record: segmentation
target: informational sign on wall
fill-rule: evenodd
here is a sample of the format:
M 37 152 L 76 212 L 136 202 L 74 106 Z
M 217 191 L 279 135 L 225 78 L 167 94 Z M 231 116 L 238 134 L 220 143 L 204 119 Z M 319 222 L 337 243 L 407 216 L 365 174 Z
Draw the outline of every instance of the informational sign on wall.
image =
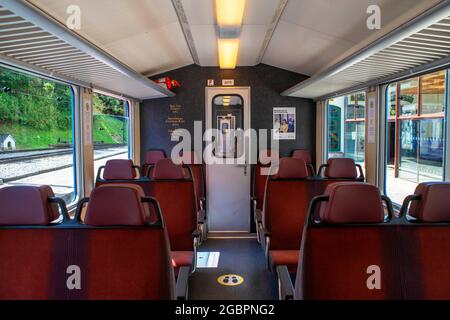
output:
M 85 93 L 84 92 L 82 102 L 83 100 L 84 121 L 84 133 L 85 131 L 84 140 L 84 144 L 90 147 L 93 143 L 93 139 L 92 120 L 92 98 L 91 94 L 87 93 Z
M 296 108 L 292 107 L 274 107 L 273 110 L 273 118 L 274 140 L 296 140 Z
M 375 108 L 376 103 L 376 99 L 374 96 L 370 96 L 369 98 L 368 96 L 368 112 L 367 117 L 368 121 L 367 130 L 367 142 L 371 144 L 377 143 L 376 142 L 376 106 Z
M 185 120 L 182 114 L 182 106 L 178 104 L 172 104 L 170 105 L 169 106 L 169 114 L 165 122 L 168 126 L 168 132 L 170 135 L 177 129 L 183 127 L 184 122 L 185 124 Z

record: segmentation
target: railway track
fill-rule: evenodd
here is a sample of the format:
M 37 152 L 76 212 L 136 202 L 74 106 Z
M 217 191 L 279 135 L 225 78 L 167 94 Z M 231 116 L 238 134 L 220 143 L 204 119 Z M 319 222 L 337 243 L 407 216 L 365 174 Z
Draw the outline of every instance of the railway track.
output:
M 49 148 L 47 149 L 41 149 L 29 151 L 0 152 L 0 164 L 19 162 L 35 159 L 39 159 L 49 157 L 65 155 L 71 154 L 73 152 L 72 148 Z M 95 146 L 96 149 L 106 149 L 114 147 L 119 147 L 123 145 L 102 145 L 100 146 Z

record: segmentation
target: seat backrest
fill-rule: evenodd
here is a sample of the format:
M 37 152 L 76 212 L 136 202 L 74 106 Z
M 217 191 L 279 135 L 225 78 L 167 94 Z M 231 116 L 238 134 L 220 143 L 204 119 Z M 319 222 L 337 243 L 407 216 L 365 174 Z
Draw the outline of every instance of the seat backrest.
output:
M 113 159 L 106 162 L 105 166 L 101 166 L 98 170 L 96 181 L 96 185 L 106 181 L 129 180 L 133 180 L 137 178 L 137 172 L 139 171 L 138 167 L 134 165 L 132 160 L 126 159 Z M 103 175 L 101 174 L 103 169 Z
M 53 227 L 48 227 L 53 221 L 59 218 L 59 213 L 56 203 L 49 203 L 49 197 L 54 197 L 52 189 L 48 186 L 12 186 L 0 188 L 0 299 L 30 299 L 37 300 L 50 298 L 52 281 L 51 263 L 55 255 L 54 245 L 55 241 Z
M 336 183 L 327 187 L 326 194 L 313 200 L 304 232 L 298 267 L 295 291 L 295 298 L 300 299 L 398 299 L 403 297 L 401 280 L 401 259 L 395 247 L 397 240 L 397 228 L 393 225 L 387 225 L 381 198 L 379 191 L 375 186 L 363 183 Z M 320 206 L 320 223 L 314 222 L 314 208 L 319 209 L 319 201 L 324 201 Z M 392 210 L 388 203 L 390 215 Z
M 151 149 L 146 152 L 144 164 L 142 166 L 142 176 L 146 176 L 147 174 L 148 167 L 151 165 L 155 165 L 159 160 L 164 159 L 167 157 L 165 151 L 161 149 Z
M 88 242 L 87 253 L 76 262 L 83 270 L 89 270 L 86 274 L 86 289 L 82 294 L 82 299 L 170 299 L 174 297 L 174 273 L 171 261 L 169 239 L 156 200 L 151 198 L 144 198 L 142 189 L 135 185 L 105 185 L 95 189 L 92 193 L 88 203 L 85 224 L 94 228 L 76 230 L 74 242 L 83 243 Z M 146 218 L 150 206 L 157 214 L 157 221 L 152 224 L 148 224 Z
M 412 201 L 408 213 L 405 217 L 408 227 L 404 227 L 402 231 L 402 246 L 401 250 L 408 253 L 406 263 L 411 266 L 417 266 L 406 273 L 410 276 L 407 283 L 414 285 L 408 292 L 408 298 L 413 299 L 450 299 L 450 282 L 445 280 L 450 278 L 450 183 L 446 182 L 427 182 L 417 185 L 414 195 L 406 198 L 403 206 L 406 210 L 410 201 Z
M 291 158 L 281 158 L 279 163 L 278 174 L 268 177 L 265 193 L 263 211 L 263 223 L 265 228 L 271 233 L 270 242 L 270 250 L 292 250 L 300 248 L 301 233 L 306 215 L 309 203 L 314 194 L 313 181 L 307 179 L 308 174 L 304 160 Z
M 307 165 L 309 175 L 312 176 L 316 175 L 315 174 L 315 171 L 314 166 L 312 162 L 312 159 L 310 151 L 306 149 L 295 149 L 297 150 L 293 150 L 291 156 L 293 158 L 300 159 L 304 160 Z
M 204 172 L 203 165 L 200 161 L 200 159 L 195 151 L 188 150 L 181 153 L 181 160 L 184 165 L 190 168 L 192 174 L 192 178 L 194 183 L 194 187 L 195 191 L 197 208 L 200 209 L 200 199 L 205 196 L 205 176 Z
M 354 160 L 350 158 L 331 158 L 327 160 L 327 164 L 320 166 L 318 174 L 319 176 L 323 175 L 324 176 L 316 181 L 316 194 L 323 194 L 328 185 L 337 182 L 347 182 L 364 181 L 364 177 L 362 169 L 359 165 L 355 164 Z M 357 168 L 359 169 L 359 176 Z
M 262 170 L 268 170 L 271 166 L 271 159 L 272 155 L 277 157 L 279 156 L 277 152 L 273 150 L 269 149 L 264 149 L 259 152 L 258 158 L 258 162 L 254 165 L 252 175 L 252 195 L 257 201 L 257 205 L 256 209 L 262 209 L 264 200 L 264 195 L 267 179 L 269 175 L 267 173 L 263 174 Z
M 11 186 L 0 188 L 0 225 L 48 225 L 53 221 L 57 220 L 60 216 L 57 204 L 54 202 L 49 202 L 50 198 L 54 198 L 55 196 L 51 187 L 45 185 L 41 186 L 35 186 L 22 185 L 18 186 Z
M 116 187 L 109 185 L 97 189 L 92 194 L 91 201 L 88 205 L 87 220 L 93 222 L 94 226 L 79 223 L 75 220 L 57 223 L 37 225 L 36 221 L 50 221 L 39 211 L 43 204 L 35 202 L 31 196 L 26 203 L 26 207 L 39 208 L 34 212 L 37 217 L 27 216 L 29 220 L 33 222 L 33 226 L 25 226 L 26 221 L 21 220 L 22 226 L 7 226 L 4 222 L 0 228 L 0 299 L 94 299 L 174 299 L 174 275 L 170 255 L 170 248 L 166 232 L 156 200 L 142 197 L 133 187 L 129 190 L 123 186 Z M 150 225 L 143 218 L 145 214 L 141 201 L 146 201 L 152 204 L 158 214 L 158 221 Z M 116 204 L 123 202 L 113 213 L 109 209 L 111 200 L 116 198 Z
M 193 243 L 192 234 L 197 227 L 197 210 L 194 187 L 192 176 L 186 177 L 185 170 L 191 171 L 188 168 L 174 164 L 171 159 L 163 159 L 158 161 L 154 168 L 154 173 L 149 183 L 149 194 L 157 199 L 160 205 L 168 231 L 171 247 L 173 251 L 193 251 Z
M 415 190 L 414 195 L 416 196 L 417 200 L 411 202 L 411 205 L 409 211 L 409 215 L 423 222 L 450 222 L 450 182 L 426 182 L 418 185 Z

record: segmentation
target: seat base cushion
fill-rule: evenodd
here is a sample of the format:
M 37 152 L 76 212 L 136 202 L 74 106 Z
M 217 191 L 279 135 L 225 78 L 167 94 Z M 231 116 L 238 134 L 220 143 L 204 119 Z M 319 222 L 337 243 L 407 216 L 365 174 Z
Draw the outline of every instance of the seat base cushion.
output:
M 190 269 L 192 269 L 194 261 L 194 252 L 192 251 L 173 251 L 171 252 L 172 260 L 172 264 L 174 268 L 176 276 L 177 275 L 180 267 L 187 266 L 192 268 Z
M 294 273 L 297 271 L 297 267 L 299 259 L 299 250 L 270 250 L 269 253 L 270 265 L 271 263 L 272 270 L 276 270 L 276 266 L 282 265 L 286 265 L 290 273 Z

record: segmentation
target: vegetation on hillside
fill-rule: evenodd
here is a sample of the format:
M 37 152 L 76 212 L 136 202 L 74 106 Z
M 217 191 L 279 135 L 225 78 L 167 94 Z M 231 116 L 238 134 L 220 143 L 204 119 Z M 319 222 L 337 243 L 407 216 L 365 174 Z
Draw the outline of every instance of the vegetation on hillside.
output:
M 68 144 L 72 143 L 72 95 L 70 86 L 17 72 L 0 67 L 0 134 L 11 134 L 16 141 L 16 149 L 24 149 L 47 148 L 51 146 Z M 119 144 L 126 143 L 128 137 L 123 104 L 122 100 L 100 95 L 93 95 L 94 124 L 94 143 Z

